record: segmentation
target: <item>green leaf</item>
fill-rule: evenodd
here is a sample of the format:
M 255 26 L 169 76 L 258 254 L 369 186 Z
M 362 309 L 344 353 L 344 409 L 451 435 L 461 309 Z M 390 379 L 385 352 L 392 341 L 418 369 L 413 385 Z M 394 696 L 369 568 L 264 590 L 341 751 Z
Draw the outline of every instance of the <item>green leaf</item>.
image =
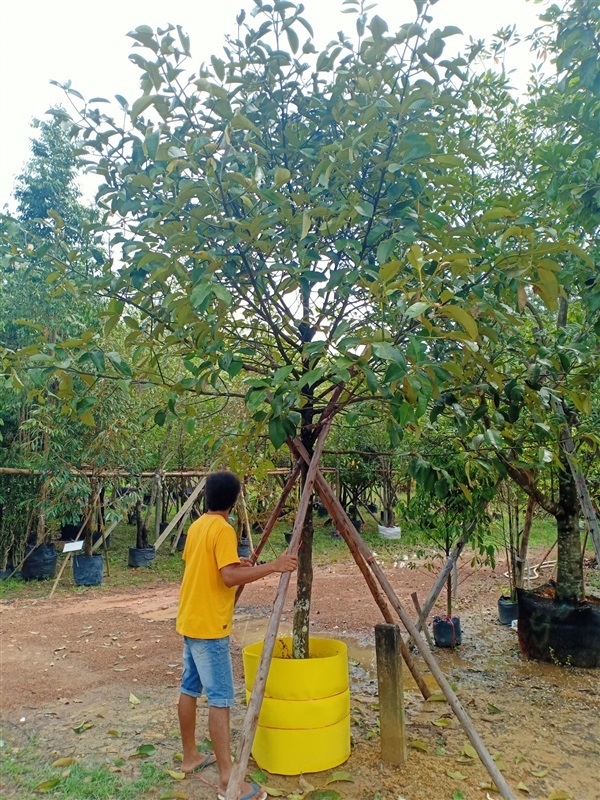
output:
M 275 170 L 274 179 L 275 187 L 279 187 L 285 184 L 289 181 L 291 177 L 291 173 L 289 169 L 283 167 L 279 167 Z
M 323 790 L 317 790 L 310 791 L 304 795 L 304 800 L 341 800 L 341 795 L 337 791 L 329 789 Z
M 449 318 L 458 323 L 474 341 L 478 338 L 479 332 L 477 324 L 471 315 L 461 307 L 453 305 L 445 305 L 438 310 L 440 314 Z
M 336 771 L 329 776 L 325 781 L 325 785 L 328 785 L 334 782 L 354 782 L 354 778 L 349 772 L 345 771 Z
M 279 450 L 287 440 L 287 433 L 282 419 L 278 417 L 279 418 L 272 418 L 269 422 L 269 438 L 276 450 Z
M 447 776 L 455 780 L 462 781 L 466 780 L 467 776 L 463 775 L 460 771 L 453 771 L 447 770 L 446 773 Z
M 291 50 L 294 54 L 298 51 L 299 45 L 299 39 L 297 33 L 290 27 L 286 27 L 286 33 Z
M 53 779 L 46 780 L 40 783 L 32 790 L 36 793 L 47 793 L 53 790 L 60 784 L 61 780 L 60 778 L 51 778 Z
M 85 721 L 78 726 L 73 728 L 73 731 L 79 734 L 80 734 L 89 729 L 95 726 L 94 725 L 94 724 L 88 721 Z
M 422 742 L 418 740 L 413 740 L 409 742 L 409 747 L 416 749 L 423 752 L 428 752 L 428 748 L 427 745 Z
M 137 749 L 135 755 L 142 757 L 147 757 L 156 754 L 156 747 L 150 743 L 145 745 L 140 745 Z

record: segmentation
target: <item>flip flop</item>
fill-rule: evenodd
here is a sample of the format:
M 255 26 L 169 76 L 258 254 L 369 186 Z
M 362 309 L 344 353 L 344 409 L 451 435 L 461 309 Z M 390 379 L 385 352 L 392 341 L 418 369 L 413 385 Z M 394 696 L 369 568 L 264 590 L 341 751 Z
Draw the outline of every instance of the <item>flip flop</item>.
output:
M 252 787 L 252 791 L 244 795 L 240 800 L 266 800 L 267 796 L 266 792 L 255 782 L 249 782 Z M 219 794 L 217 796 L 217 800 L 225 800 L 225 795 Z
M 214 756 L 214 754 L 209 752 L 206 755 L 203 761 L 193 769 L 185 773 L 186 776 L 195 774 L 201 771 L 207 767 L 216 764 L 216 759 Z

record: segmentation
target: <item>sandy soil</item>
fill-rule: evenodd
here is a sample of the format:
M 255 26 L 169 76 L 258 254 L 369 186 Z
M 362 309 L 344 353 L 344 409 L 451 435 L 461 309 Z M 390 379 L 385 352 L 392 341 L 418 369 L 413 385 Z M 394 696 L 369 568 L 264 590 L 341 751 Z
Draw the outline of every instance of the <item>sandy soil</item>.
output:
M 49 764 L 59 757 L 86 758 L 113 765 L 113 770 L 135 775 L 140 762 L 128 759 L 142 743 L 155 745 L 154 763 L 177 771 L 173 756 L 179 749 L 176 709 L 181 662 L 181 644 L 174 625 L 178 593 L 176 584 L 160 584 L 122 593 L 101 589 L 57 599 L 7 601 L 0 606 L 2 733 L 5 753 L 34 742 Z M 500 571 L 461 566 L 459 597 L 455 603 L 465 632 L 462 647 L 456 651 L 436 651 L 443 669 L 456 685 L 459 697 L 504 773 L 519 797 L 548 798 L 554 790 L 562 790 L 574 800 L 600 800 L 598 769 L 600 762 L 600 680 L 597 672 L 523 662 L 517 651 L 516 633 L 498 624 L 494 605 L 504 580 Z M 455 720 L 446 728 L 432 723 L 452 713 L 445 702 L 423 702 L 411 681 L 406 681 L 406 711 L 409 742 L 408 763 L 400 768 L 380 763 L 372 631 L 381 616 L 360 576 L 350 564 L 342 563 L 316 569 L 312 630 L 348 641 L 351 661 L 353 752 L 345 767 L 355 782 L 333 784 L 342 797 L 360 800 L 450 800 L 460 790 L 466 799 L 496 798 L 482 764 L 463 755 L 466 737 Z M 234 628 L 233 651 L 239 700 L 234 715 L 233 729 L 239 730 L 244 711 L 240 648 L 262 638 L 278 579 L 273 577 L 246 588 L 239 605 Z M 409 570 L 403 562 L 385 565 L 401 600 L 410 606 L 410 593 L 416 591 L 423 600 L 435 576 L 424 569 Z M 214 797 L 214 768 L 202 776 L 175 783 L 175 793 L 192 800 Z M 322 789 L 328 774 L 296 778 L 269 777 L 269 785 L 290 795 L 309 784 Z M 0 779 L 3 797 L 24 799 L 23 791 Z M 199 705 L 199 740 L 206 734 L 206 706 Z M 284 612 L 283 631 L 290 625 L 291 599 Z M 72 730 L 84 721 L 93 725 L 81 735 Z M 141 701 L 133 706 L 129 701 L 131 692 Z

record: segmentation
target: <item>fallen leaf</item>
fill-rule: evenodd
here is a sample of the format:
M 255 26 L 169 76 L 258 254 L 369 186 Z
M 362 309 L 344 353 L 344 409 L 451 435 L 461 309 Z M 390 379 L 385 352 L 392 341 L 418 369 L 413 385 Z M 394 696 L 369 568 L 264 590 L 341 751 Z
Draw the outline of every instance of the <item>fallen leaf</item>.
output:
M 107 735 L 110 735 L 119 738 L 121 737 L 121 733 L 118 730 L 114 729 L 110 729 L 106 731 Z
M 268 779 L 266 773 L 260 769 L 256 769 L 253 773 L 250 774 L 250 779 L 255 782 L 261 784 L 265 783 Z
M 328 785 L 334 782 L 354 782 L 354 778 L 349 772 L 345 771 L 336 771 L 329 776 L 325 781 L 325 785 Z
M 145 745 L 140 745 L 137 749 L 135 756 L 140 757 L 147 757 L 156 754 L 156 747 L 150 743 Z
M 183 754 L 179 753 L 175 753 L 174 755 L 173 753 L 173 760 L 175 760 L 181 762 L 183 761 Z
M 525 759 L 525 757 L 519 754 L 515 756 L 514 760 L 515 764 L 517 764 L 522 763 Z
M 496 762 L 497 762 L 503 759 L 503 752 L 499 751 L 492 755 L 492 759 Z
M 172 790 L 160 795 L 160 800 L 189 800 L 188 796 L 178 791 Z
M 489 713 L 494 714 L 500 714 L 504 712 L 501 709 L 490 703 L 488 703 L 486 707 Z
M 566 792 L 562 790 L 553 790 L 549 796 L 548 796 L 547 800 L 571 800 L 571 795 Z
M 531 771 L 532 776 L 539 778 L 542 778 L 548 775 L 549 770 L 546 768 L 541 770 L 535 771 Z
M 78 762 L 76 759 L 71 757 L 63 757 L 65 758 L 60 758 L 51 764 L 52 767 L 62 767 L 69 766 Z
M 529 794 L 530 792 L 529 788 L 522 782 L 519 782 L 516 788 L 521 791 L 525 793 Z
M 463 792 L 460 790 L 455 790 L 452 796 L 452 800 L 465 800 L 465 796 Z
M 341 800 L 341 795 L 337 791 L 329 789 L 324 790 L 314 790 L 310 792 L 305 795 L 305 800 Z
M 269 786 L 263 785 L 262 788 L 268 796 L 275 797 L 284 797 L 286 794 L 286 792 Z
M 47 793 L 51 791 L 59 785 L 61 780 L 60 778 L 53 778 L 48 780 L 47 780 L 40 783 L 35 787 L 34 792 L 39 793 Z
M 422 742 L 418 740 L 413 740 L 408 744 L 411 748 L 419 750 L 423 752 L 428 752 L 428 747 Z
M 315 787 L 306 780 L 303 775 L 300 775 L 298 782 L 300 787 L 304 793 L 312 791 Z
M 426 702 L 446 702 L 446 699 L 444 695 L 440 693 L 436 693 L 431 695 L 430 696 Z
M 73 731 L 79 734 L 95 726 L 94 725 L 94 724 L 88 721 L 85 721 L 78 726 L 73 728 Z
M 463 781 L 466 780 L 466 776 L 461 773 L 462 772 L 457 771 L 453 771 L 447 770 L 446 772 L 447 776 L 455 780 Z
M 129 701 L 131 705 L 135 706 L 138 705 L 141 701 L 132 693 L 130 693 L 129 697 Z
M 184 772 L 180 772 L 167 769 L 165 771 L 169 776 L 175 780 L 181 781 L 182 780 L 186 777 L 186 773 Z
M 433 721 L 433 723 L 432 724 L 438 727 L 445 728 L 452 727 L 452 722 L 449 718 L 445 717 L 442 717 L 437 720 Z
M 477 753 L 474 747 L 470 743 L 466 743 L 463 747 L 462 754 L 472 759 L 478 759 Z

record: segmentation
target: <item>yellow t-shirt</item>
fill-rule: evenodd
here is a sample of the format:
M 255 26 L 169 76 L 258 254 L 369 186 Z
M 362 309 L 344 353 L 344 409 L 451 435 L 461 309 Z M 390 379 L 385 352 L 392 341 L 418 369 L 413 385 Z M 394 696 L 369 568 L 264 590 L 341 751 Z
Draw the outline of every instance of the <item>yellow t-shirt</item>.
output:
M 229 636 L 232 624 L 235 595 L 235 587 L 226 587 L 220 572 L 221 567 L 240 562 L 237 551 L 237 538 L 234 530 L 224 518 L 216 514 L 204 514 L 189 527 L 183 555 L 185 569 L 181 587 L 177 620 L 177 632 L 185 636 L 202 639 L 215 639 Z

